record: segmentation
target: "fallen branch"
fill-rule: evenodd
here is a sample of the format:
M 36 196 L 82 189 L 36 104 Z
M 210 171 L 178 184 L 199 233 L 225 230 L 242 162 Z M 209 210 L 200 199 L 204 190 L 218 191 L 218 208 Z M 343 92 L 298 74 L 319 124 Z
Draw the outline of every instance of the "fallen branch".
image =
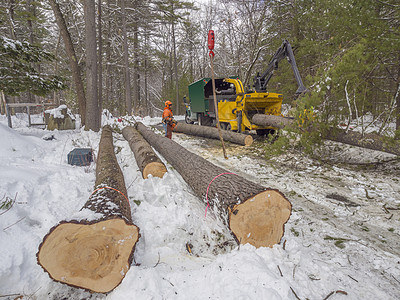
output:
M 352 131 L 345 132 L 347 131 L 337 128 L 331 128 L 322 138 L 342 143 L 369 149 L 388 153 L 400 156 L 400 146 L 398 141 L 392 141 L 392 143 L 387 142 L 385 137 L 374 133 L 364 134 L 358 132 Z M 289 124 L 290 125 L 294 123 L 294 119 L 287 118 L 278 116 L 257 114 L 253 116 L 252 120 L 254 124 L 264 126 L 271 126 L 282 129 L 283 128 L 289 128 Z
M 348 295 L 348 293 L 344 291 L 338 290 L 337 291 L 333 291 L 324 298 L 323 300 L 327 300 L 328 298 L 334 294 L 339 294 Z

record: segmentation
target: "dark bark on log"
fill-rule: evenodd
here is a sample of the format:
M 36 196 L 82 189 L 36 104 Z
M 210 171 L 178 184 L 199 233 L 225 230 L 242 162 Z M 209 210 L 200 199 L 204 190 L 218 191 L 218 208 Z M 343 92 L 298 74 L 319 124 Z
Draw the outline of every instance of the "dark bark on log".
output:
M 257 247 L 264 246 L 271 247 L 280 241 L 284 232 L 284 225 L 289 218 L 291 211 L 291 204 L 279 191 L 267 188 L 249 181 L 220 167 L 216 166 L 199 156 L 190 152 L 172 140 L 156 134 L 147 128 L 141 123 L 136 123 L 136 128 L 143 136 L 181 175 L 188 184 L 201 199 L 206 202 L 206 194 L 208 189 L 208 195 L 209 205 L 217 208 L 221 216 L 228 224 L 237 241 L 243 244 L 249 243 Z
M 281 129 L 293 123 L 293 119 L 291 118 L 284 117 L 272 115 L 255 114 L 252 119 L 252 122 L 257 125 L 264 126 L 269 126 Z
M 218 129 L 214 127 L 202 126 L 195 125 L 183 123 L 178 123 L 176 127 L 174 128 L 174 132 L 183 133 L 190 135 L 198 136 L 202 137 L 215 139 L 219 139 Z M 223 130 L 225 131 L 221 131 L 223 140 L 231 142 L 236 144 L 248 146 L 252 144 L 253 140 L 252 136 L 240 133 L 229 131 Z
M 51 229 L 49 233 L 45 236 L 37 254 L 38 262 L 52 279 L 72 286 L 86 289 L 94 292 L 105 293 L 112 290 L 121 283 L 132 262 L 135 246 L 140 236 L 138 227 L 133 224 L 123 176 L 115 156 L 112 138 L 112 127 L 106 126 L 103 130 L 100 142 L 96 170 L 96 177 L 95 190 L 82 209 L 89 209 L 99 214 L 96 220 L 81 220 L 63 221 Z
M 386 138 L 380 135 L 372 133 L 362 135 L 362 134 L 358 132 L 352 131 L 344 132 L 346 131 L 338 128 L 333 129 L 333 128 L 326 133 L 322 136 L 322 138 L 333 141 L 360 147 L 373 150 L 380 151 L 396 155 L 400 155 L 400 145 L 398 141 L 392 140 L 390 143 L 390 138 Z M 263 126 L 271 126 L 279 128 L 283 128 L 290 125 L 294 123 L 294 119 L 277 116 L 266 115 L 256 114 L 253 118 L 253 123 Z
M 154 177 L 158 177 L 162 178 L 167 171 L 166 167 L 152 149 L 150 145 L 136 129 L 130 126 L 129 127 L 125 127 L 122 131 L 123 136 L 128 142 L 131 149 L 134 154 L 137 164 L 142 174 L 143 178 L 147 178 L 150 174 Z
M 331 129 L 323 138 L 334 141 L 356 146 L 373 150 L 380 151 L 400 156 L 400 143 L 393 141 L 393 143 L 388 142 L 389 138 L 386 138 L 380 135 L 372 133 L 362 135 L 361 133 L 352 131 L 348 131 L 347 134 L 344 130 L 336 129 Z

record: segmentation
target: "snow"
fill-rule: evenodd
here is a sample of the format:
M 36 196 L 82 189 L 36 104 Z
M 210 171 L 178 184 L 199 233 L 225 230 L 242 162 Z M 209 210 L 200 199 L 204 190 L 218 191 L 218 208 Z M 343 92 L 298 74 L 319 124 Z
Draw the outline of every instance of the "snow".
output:
M 229 160 L 225 160 L 217 142 L 175 134 L 173 139 L 191 151 L 230 171 L 267 187 L 278 189 L 291 201 L 293 209 L 281 243 L 271 248 L 256 248 L 248 244 L 238 246 L 221 220 L 209 209 L 205 218 L 206 204 L 198 199 L 174 168 L 166 162 L 168 170 L 164 177 L 143 179 L 128 144 L 119 133 L 113 133 L 118 161 L 124 174 L 134 222 L 140 229 L 141 237 L 136 247 L 134 262 L 117 288 L 106 295 L 89 292 L 52 281 L 37 263 L 36 253 L 43 238 L 59 221 L 97 217 L 89 210 L 80 210 L 94 190 L 95 164 L 84 167 L 67 165 L 67 153 L 76 147 L 91 148 L 97 153 L 100 133 L 81 130 L 49 131 L 26 126 L 26 122 L 13 118 L 14 129 L 7 128 L 7 119 L 0 115 L 0 205 L 9 200 L 14 203 L 9 210 L 0 208 L 0 296 L 7 295 L 10 300 L 22 295 L 24 299 L 276 299 L 322 299 L 334 292 L 328 299 L 400 299 L 400 196 L 400 163 L 392 155 L 331 143 L 327 146 L 342 149 L 329 154 L 338 162 L 333 165 L 291 153 L 269 160 L 263 159 L 261 142 L 251 147 L 243 147 L 227 144 Z M 102 120 L 121 128 L 131 122 L 127 116 L 120 123 L 109 115 Z M 162 118 L 136 118 L 148 125 L 158 125 Z M 348 202 L 337 200 L 326 196 L 332 194 L 347 198 Z M 51 140 L 44 140 L 50 135 L 55 137 Z
M 58 118 L 62 119 L 64 118 L 64 114 L 62 114 L 62 110 L 66 110 L 66 113 L 70 116 L 72 120 L 75 120 L 75 116 L 74 116 L 69 108 L 68 109 L 66 105 L 60 105 L 59 107 L 52 109 L 46 110 L 45 113 L 50 113 L 48 114 L 54 117 L 54 118 Z

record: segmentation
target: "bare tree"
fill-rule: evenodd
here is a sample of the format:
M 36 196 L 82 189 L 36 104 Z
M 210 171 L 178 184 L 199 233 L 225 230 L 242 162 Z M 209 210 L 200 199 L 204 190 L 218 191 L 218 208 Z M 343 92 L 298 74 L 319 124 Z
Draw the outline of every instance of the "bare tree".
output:
M 68 55 L 73 79 L 75 85 L 76 91 L 79 107 L 79 112 L 81 116 L 81 123 L 83 127 L 86 123 L 86 103 L 85 92 L 83 82 L 81 76 L 81 71 L 75 51 L 74 46 L 63 15 L 59 6 L 56 0 L 51 0 L 49 1 L 55 16 L 57 24 L 60 30 L 61 35 L 63 39 L 67 55 Z
M 84 3 L 85 30 L 86 36 L 85 40 L 86 44 L 86 76 L 87 80 L 86 84 L 87 98 L 86 125 L 85 127 L 87 130 L 100 131 L 100 116 L 98 98 L 98 87 L 97 64 L 97 54 L 96 31 L 96 26 L 95 19 L 96 13 L 94 0 L 85 0 Z

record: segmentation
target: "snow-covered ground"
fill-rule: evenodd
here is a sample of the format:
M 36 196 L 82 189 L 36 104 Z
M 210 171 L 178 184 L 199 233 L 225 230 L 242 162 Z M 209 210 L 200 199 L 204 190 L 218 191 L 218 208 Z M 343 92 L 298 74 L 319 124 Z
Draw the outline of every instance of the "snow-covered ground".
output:
M 400 162 L 393 156 L 381 153 L 332 143 L 327 146 L 331 148 L 335 163 L 323 162 L 290 153 L 268 160 L 264 159 L 262 142 L 257 142 L 251 147 L 228 145 L 228 160 L 224 159 L 218 142 L 174 134 L 173 139 L 191 151 L 229 170 L 268 187 L 279 189 L 291 201 L 293 208 L 282 243 L 271 248 L 256 248 L 250 245 L 237 245 L 221 221 L 211 213 L 204 216 L 206 205 L 198 199 L 176 171 L 167 162 L 168 172 L 163 178 L 143 179 L 128 144 L 119 133 L 113 134 L 117 157 L 125 177 L 134 222 L 140 229 L 141 237 L 137 245 L 133 264 L 120 285 L 107 295 L 95 294 L 52 281 L 37 263 L 36 254 L 40 243 L 49 230 L 60 221 L 74 218 L 94 190 L 95 164 L 87 167 L 67 165 L 67 154 L 76 147 L 93 148 L 97 154 L 100 134 L 81 130 L 51 132 L 28 126 L 23 117 L 13 118 L 13 129 L 8 128 L 6 118 L 0 115 L 0 205 L 10 203 L 12 207 L 0 209 L 0 298 L 16 299 L 20 294 L 25 299 L 282 299 L 387 299 L 400 299 Z M 161 118 L 146 118 L 141 121 L 148 125 L 157 125 Z M 123 126 L 112 118 L 106 122 Z M 191 246 L 192 254 L 187 251 L 187 244 Z

